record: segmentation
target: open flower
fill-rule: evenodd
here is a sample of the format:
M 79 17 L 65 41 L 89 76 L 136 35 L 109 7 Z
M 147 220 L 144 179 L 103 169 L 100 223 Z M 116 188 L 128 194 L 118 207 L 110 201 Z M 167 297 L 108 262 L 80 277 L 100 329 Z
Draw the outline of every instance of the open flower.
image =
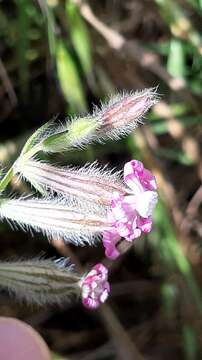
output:
M 132 160 L 124 165 L 124 176 L 121 180 L 120 173 L 99 167 L 96 162 L 79 169 L 70 167 L 66 168 L 60 168 L 32 159 L 24 165 L 22 175 L 43 193 L 47 194 L 47 198 L 39 199 L 2 199 L 0 206 L 0 218 L 5 218 L 21 225 L 26 229 L 30 227 L 41 231 L 50 238 L 62 238 L 67 242 L 72 242 L 77 245 L 91 244 L 102 237 L 106 256 L 112 259 L 118 258 L 120 248 L 116 245 L 123 238 L 130 242 L 139 237 L 144 233 L 150 233 L 152 226 L 152 214 L 158 198 L 156 180 L 150 171 L 144 168 L 143 164 L 137 160 Z M 15 169 L 16 173 L 20 172 L 17 163 Z
M 112 226 L 112 230 L 104 231 L 103 236 L 103 244 L 105 248 L 105 255 L 113 260 L 119 256 L 119 252 L 116 247 L 117 244 L 123 236 L 129 242 L 139 237 L 142 233 L 150 233 L 152 226 L 152 213 L 158 199 L 157 191 L 157 186 L 155 178 L 149 170 L 145 169 L 142 163 L 137 160 L 133 160 L 125 164 L 124 169 L 124 181 L 128 188 L 127 193 L 123 195 L 115 191 L 112 196 L 111 207 L 108 212 L 108 220 Z
M 74 295 L 80 295 L 84 306 L 89 309 L 95 309 L 101 304 L 105 302 L 108 297 L 110 290 L 110 286 L 108 282 L 108 270 L 104 265 L 100 264 L 95 265 L 88 273 L 82 276 L 76 272 L 73 264 L 70 264 L 69 259 L 63 257 L 58 259 L 49 259 L 37 258 L 18 261 L 0 261 L 0 287 L 8 290 L 11 294 L 15 294 L 18 298 L 22 299 L 30 303 L 43 305 L 48 304 L 61 304 L 69 300 Z
M 95 265 L 89 273 L 81 280 L 80 284 L 81 290 L 82 302 L 85 307 L 89 309 L 95 309 L 101 304 L 105 302 L 108 297 L 110 290 L 110 286 L 108 282 L 108 269 L 102 264 L 100 263 Z

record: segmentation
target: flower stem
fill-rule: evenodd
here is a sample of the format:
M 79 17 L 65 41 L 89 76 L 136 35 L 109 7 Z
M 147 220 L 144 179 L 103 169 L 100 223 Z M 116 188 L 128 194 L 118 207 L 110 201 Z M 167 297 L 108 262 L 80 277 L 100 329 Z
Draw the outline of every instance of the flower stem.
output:
M 3 178 L 1 179 L 0 184 L 0 193 L 3 192 L 10 182 L 15 174 L 15 162 L 10 168 Z M 24 154 L 20 156 L 17 160 L 20 159 L 21 164 L 25 163 L 27 161 L 32 157 L 38 152 L 42 149 L 40 144 L 37 144 L 37 145 L 28 151 Z
M 0 182 L 0 192 L 4 192 L 3 191 L 7 186 L 11 180 L 14 174 L 13 165 L 8 171 L 5 176 L 4 176 Z

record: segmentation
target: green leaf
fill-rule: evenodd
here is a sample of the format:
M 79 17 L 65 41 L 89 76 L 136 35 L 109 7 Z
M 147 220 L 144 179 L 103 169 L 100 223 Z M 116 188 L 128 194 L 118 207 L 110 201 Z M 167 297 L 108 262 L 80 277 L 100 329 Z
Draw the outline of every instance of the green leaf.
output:
M 173 310 L 173 308 L 175 304 L 177 296 L 177 290 L 176 285 L 175 285 L 170 282 L 165 282 L 161 287 L 161 293 L 163 304 L 164 309 L 165 313 L 168 317 L 172 316 Z
M 198 350 L 196 334 L 194 330 L 189 325 L 185 325 L 183 328 L 182 336 L 183 338 L 183 346 L 185 354 L 185 359 L 188 360 L 193 360 L 197 359 L 197 354 Z
M 20 88 L 25 99 L 27 96 L 27 94 L 29 82 L 29 72 L 28 63 L 26 58 L 26 54 L 29 47 L 29 40 L 28 35 L 30 27 L 30 19 L 27 10 L 30 6 L 30 2 L 26 0 L 18 0 L 17 2 L 16 0 L 17 10 L 17 17 L 18 15 L 17 24 L 18 37 L 17 41 L 16 50 L 18 65 Z
M 40 4 L 41 9 L 43 13 L 43 18 L 46 22 L 47 28 L 48 41 L 50 54 L 53 56 L 55 56 L 56 43 L 55 28 L 55 20 L 54 13 L 51 7 L 49 6 L 48 5 L 46 1 L 41 1 Z
M 170 47 L 168 56 L 167 67 L 168 72 L 173 76 L 179 78 L 184 78 L 186 71 L 185 60 L 185 56 L 184 49 L 183 45 L 181 41 L 176 39 L 172 39 L 170 42 Z
M 87 29 L 85 23 L 80 15 L 78 10 L 74 3 L 70 0 L 66 0 L 66 13 L 68 18 L 69 28 L 70 35 L 72 43 L 77 54 L 84 72 L 88 78 L 91 73 L 92 71 L 92 58 L 91 53 L 90 40 Z
M 67 102 L 69 102 L 72 112 L 78 111 L 85 111 L 87 107 L 84 93 L 81 81 L 78 72 L 78 70 L 72 57 L 62 41 L 59 41 L 57 45 L 56 52 L 56 58 L 58 77 L 62 91 Z
M 39 143 L 41 139 L 51 126 L 52 126 L 53 122 L 54 121 L 49 121 L 36 130 L 28 139 L 25 144 L 22 150 L 21 154 L 24 154 L 31 150 L 35 145 Z

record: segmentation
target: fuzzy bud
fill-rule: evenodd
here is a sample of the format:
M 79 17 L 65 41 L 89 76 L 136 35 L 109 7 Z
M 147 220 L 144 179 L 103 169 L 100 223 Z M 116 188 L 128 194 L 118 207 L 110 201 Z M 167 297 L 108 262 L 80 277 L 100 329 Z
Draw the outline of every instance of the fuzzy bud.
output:
M 9 292 L 16 294 L 16 297 L 25 300 L 29 303 L 33 303 L 42 305 L 45 304 L 50 304 L 61 303 L 68 300 L 71 295 L 78 293 L 78 284 L 81 278 L 73 270 L 73 266 L 69 264 L 68 259 L 61 258 L 57 260 L 33 259 L 28 260 L 0 262 L 0 286 L 9 290 Z
M 81 168 L 76 168 L 70 167 L 62 168 L 56 167 L 46 163 L 34 160 L 29 160 L 22 167 L 20 163 L 16 162 L 15 167 L 15 172 L 22 174 L 24 178 L 28 180 L 37 189 L 41 189 L 40 193 L 46 193 L 47 189 L 53 193 L 62 194 L 64 197 L 71 198 L 73 197 L 93 202 L 99 205 L 110 206 L 113 192 L 117 191 L 121 193 L 125 192 L 124 185 L 120 178 L 120 174 L 117 172 L 113 172 L 105 167 L 103 168 L 99 167 L 97 163 L 88 164 Z
M 97 207 L 92 204 L 77 201 L 68 201 L 65 199 L 54 197 L 55 198 L 39 199 L 35 198 L 31 199 L 2 199 L 0 206 L 0 218 L 4 218 L 13 222 L 24 230 L 33 229 L 38 232 L 40 231 L 50 239 L 64 239 L 65 242 L 69 242 L 80 246 L 86 243 L 91 244 L 94 242 L 95 238 L 100 236 L 104 230 L 110 229 L 107 221 L 106 210 L 101 207 Z
M 146 89 L 141 91 L 131 92 L 130 93 L 124 92 L 113 97 L 107 102 L 102 106 L 101 110 L 98 110 L 98 115 L 101 120 L 101 125 L 96 134 L 98 138 L 105 140 L 109 138 L 116 140 L 130 133 L 142 123 L 145 115 L 150 108 L 158 101 L 156 90 L 151 88 L 152 89 Z
M 72 119 L 68 120 L 62 125 L 57 125 L 53 120 L 45 124 L 40 128 L 29 138 L 24 147 L 21 154 L 21 162 L 25 164 L 25 160 L 29 159 L 39 151 L 50 152 L 59 152 L 76 148 L 81 148 L 93 142 L 102 142 L 109 139 L 116 140 L 130 133 L 142 123 L 146 112 L 159 100 L 155 90 L 151 88 L 140 91 L 132 92 L 125 92 L 112 97 L 99 107 L 95 107 L 94 111 L 91 115 L 87 115 L 83 117 L 73 117 Z M 27 152 L 32 155 L 25 156 Z M 34 151 L 31 150 L 34 146 Z

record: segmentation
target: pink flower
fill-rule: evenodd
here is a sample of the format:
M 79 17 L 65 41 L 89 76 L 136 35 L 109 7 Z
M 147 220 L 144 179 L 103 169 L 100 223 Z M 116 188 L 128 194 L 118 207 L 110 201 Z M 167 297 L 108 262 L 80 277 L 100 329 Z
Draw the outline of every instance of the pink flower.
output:
M 108 212 L 108 220 L 112 227 L 112 229 L 103 233 L 103 244 L 105 248 L 105 252 L 106 256 L 112 259 L 117 258 L 120 254 L 116 247 L 117 244 L 123 236 L 128 242 L 140 237 L 141 233 L 150 233 L 152 226 L 152 218 L 151 218 L 153 210 L 156 205 L 158 198 L 157 191 L 156 193 L 157 186 L 155 178 L 149 170 L 145 169 L 142 163 L 137 160 L 133 160 L 125 164 L 124 169 L 124 181 L 128 187 L 128 189 L 125 195 L 115 192 L 113 194 L 111 204 L 111 208 Z
M 81 285 L 81 288 L 82 302 L 85 307 L 89 309 L 96 309 L 101 304 L 105 302 L 108 297 L 110 290 L 110 286 L 108 280 L 108 269 L 102 264 L 100 263 L 95 265 L 92 269 L 85 277 L 81 282 L 80 287 Z
M 105 248 L 105 256 L 113 260 L 120 256 L 120 252 L 117 250 L 116 245 L 117 243 L 121 238 L 117 231 L 116 230 L 112 231 L 105 231 L 103 234 L 103 244 Z

